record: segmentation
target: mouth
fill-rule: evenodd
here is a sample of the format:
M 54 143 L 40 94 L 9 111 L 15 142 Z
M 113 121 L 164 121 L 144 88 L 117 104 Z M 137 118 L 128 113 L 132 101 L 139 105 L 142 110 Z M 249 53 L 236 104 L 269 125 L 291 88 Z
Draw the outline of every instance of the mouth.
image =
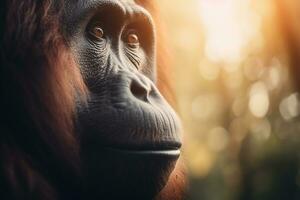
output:
M 106 148 L 106 150 L 112 151 L 116 153 L 120 153 L 130 155 L 136 155 L 147 156 L 145 155 L 154 156 L 160 156 L 175 157 L 179 157 L 181 152 L 180 149 L 174 150 L 144 150 L 140 151 L 136 150 L 128 150 L 120 149 L 110 148 Z
M 169 143 L 163 142 L 165 143 L 155 144 L 157 145 L 151 144 L 152 145 L 147 144 L 135 146 L 136 145 L 126 145 L 126 147 L 106 147 L 105 149 L 109 151 L 126 155 L 141 156 L 165 157 L 175 158 L 180 156 L 181 152 L 180 147 L 181 149 L 182 144 L 179 142 L 167 142 Z

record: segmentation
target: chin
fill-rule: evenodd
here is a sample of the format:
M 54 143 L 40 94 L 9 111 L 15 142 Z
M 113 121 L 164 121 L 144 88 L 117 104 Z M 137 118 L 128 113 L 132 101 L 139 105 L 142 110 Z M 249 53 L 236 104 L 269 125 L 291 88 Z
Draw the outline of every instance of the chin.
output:
M 146 200 L 154 199 L 164 188 L 167 184 L 171 174 L 175 168 L 177 160 L 180 156 L 180 150 L 177 149 L 173 150 L 129 150 L 108 148 L 104 148 L 102 152 L 90 155 L 86 163 L 93 163 L 93 165 L 88 167 L 88 177 L 90 184 L 87 186 L 90 199 L 141 199 Z

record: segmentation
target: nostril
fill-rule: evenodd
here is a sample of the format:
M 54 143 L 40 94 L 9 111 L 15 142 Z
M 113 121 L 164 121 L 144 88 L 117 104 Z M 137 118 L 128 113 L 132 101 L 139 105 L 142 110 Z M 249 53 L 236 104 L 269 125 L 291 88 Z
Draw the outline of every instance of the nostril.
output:
M 138 81 L 134 79 L 131 83 L 130 88 L 131 93 L 137 98 L 141 100 L 146 102 L 147 100 L 148 102 L 148 95 L 150 91 L 149 90 L 151 89 L 149 89 L 144 85 Z

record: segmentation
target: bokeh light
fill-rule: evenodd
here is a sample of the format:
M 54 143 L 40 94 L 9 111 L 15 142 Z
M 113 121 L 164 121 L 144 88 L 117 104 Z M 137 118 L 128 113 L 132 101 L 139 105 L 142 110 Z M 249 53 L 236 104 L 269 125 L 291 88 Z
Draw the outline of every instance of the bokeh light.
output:
M 255 0 L 159 0 L 163 17 L 167 30 L 167 39 L 171 47 L 171 53 L 174 59 L 175 85 L 179 108 L 179 112 L 182 118 L 185 132 L 184 154 L 188 171 L 189 187 L 188 200 L 236 200 L 300 199 L 300 122 L 300 104 L 299 100 L 300 68 L 300 1 L 292 1 L 270 0 L 263 1 Z

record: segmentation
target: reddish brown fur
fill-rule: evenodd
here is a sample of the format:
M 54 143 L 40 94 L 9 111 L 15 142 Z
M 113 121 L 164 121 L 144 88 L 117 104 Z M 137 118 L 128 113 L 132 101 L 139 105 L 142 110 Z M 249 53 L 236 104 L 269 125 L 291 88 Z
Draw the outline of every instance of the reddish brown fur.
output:
M 69 190 L 77 189 L 78 185 L 76 178 L 79 174 L 79 167 L 78 144 L 72 131 L 74 100 L 74 88 L 83 88 L 78 71 L 65 45 L 59 29 L 57 13 L 51 8 L 50 1 L 18 0 L 11 0 L 1 3 L 1 7 L 7 9 L 0 14 L 5 16 L 5 21 L 2 21 L 1 28 L 4 33 L 1 37 L 1 70 L 2 102 L 4 118 L 1 125 L 1 155 L 0 159 L 1 163 L 1 195 L 9 199 L 17 198 L 28 199 L 33 197 L 37 199 L 55 199 L 56 193 L 64 183 L 75 181 L 75 185 L 70 186 Z M 63 173 L 70 176 L 63 176 L 75 180 L 63 180 L 59 178 Z M 49 163 L 57 163 L 57 165 L 49 165 Z

